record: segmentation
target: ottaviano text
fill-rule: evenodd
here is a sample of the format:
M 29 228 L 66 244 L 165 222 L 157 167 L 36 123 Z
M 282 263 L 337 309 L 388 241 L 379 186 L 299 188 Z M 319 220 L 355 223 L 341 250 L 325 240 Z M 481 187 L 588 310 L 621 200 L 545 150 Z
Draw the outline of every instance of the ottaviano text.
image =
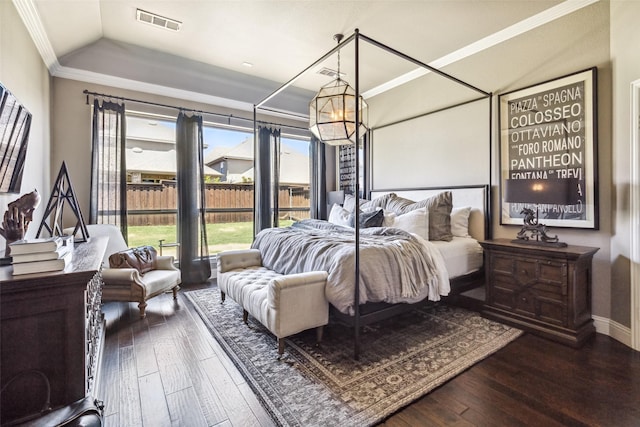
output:
M 518 175 L 523 172 L 516 171 L 537 170 L 537 174 L 546 174 L 545 170 L 555 170 L 556 176 L 566 178 L 571 177 L 582 178 L 582 168 L 571 168 L 571 166 L 581 166 L 583 162 L 583 139 L 582 132 L 584 128 L 583 118 L 582 91 L 580 87 L 565 88 L 536 97 L 524 98 L 509 104 L 510 113 L 516 115 L 510 119 L 509 139 L 520 158 L 512 158 L 509 163 L 513 175 Z M 521 176 L 512 176 L 512 178 L 524 178 Z

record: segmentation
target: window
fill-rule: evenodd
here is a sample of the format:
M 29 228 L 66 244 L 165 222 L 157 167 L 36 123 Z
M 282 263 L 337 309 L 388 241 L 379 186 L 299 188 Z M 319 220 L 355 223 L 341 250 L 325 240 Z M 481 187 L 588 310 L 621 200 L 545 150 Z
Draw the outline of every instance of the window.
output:
M 130 246 L 152 245 L 165 255 L 177 255 L 177 243 L 176 222 L 177 216 L 175 118 L 161 117 L 135 112 L 126 112 L 127 135 L 126 146 L 128 239 Z M 253 236 L 254 176 L 254 152 L 253 133 L 251 129 L 228 128 L 204 122 L 204 167 L 207 233 L 209 254 L 213 255 L 223 250 L 250 248 Z M 279 226 L 287 226 L 296 220 L 309 218 L 310 204 L 309 140 L 283 136 L 280 157 Z

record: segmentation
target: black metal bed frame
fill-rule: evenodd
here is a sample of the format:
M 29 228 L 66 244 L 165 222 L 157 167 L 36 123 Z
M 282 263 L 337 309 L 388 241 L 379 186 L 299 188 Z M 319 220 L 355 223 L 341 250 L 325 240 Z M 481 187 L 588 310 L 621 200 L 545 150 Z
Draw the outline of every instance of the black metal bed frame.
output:
M 265 104 L 296 82 L 301 76 L 327 59 L 351 42 L 355 43 L 355 100 L 360 98 L 360 41 L 362 40 L 391 54 L 404 59 L 432 72 L 481 94 L 476 100 L 489 98 L 489 158 L 491 152 L 492 93 L 487 92 L 390 47 L 364 35 L 356 28 L 353 34 L 346 38 L 336 46 L 255 105 L 253 110 L 254 128 L 254 141 L 257 141 L 258 110 L 275 112 L 279 114 L 287 114 L 282 111 L 268 108 Z M 388 318 L 407 310 L 407 306 L 416 307 L 411 304 L 379 304 L 362 306 L 355 302 L 360 301 L 359 276 L 360 263 L 359 246 L 359 210 L 355 209 L 355 261 L 354 316 L 337 315 L 339 320 L 354 326 L 354 358 L 358 360 L 360 352 L 360 337 L 361 327 L 367 324 Z M 360 125 L 359 103 L 356 101 L 355 128 L 355 140 L 360 141 L 361 137 L 359 129 Z M 360 186 L 359 179 L 355 179 L 354 195 L 360 194 Z M 355 155 L 355 170 L 359 171 L 359 156 Z M 489 186 L 491 182 L 491 166 L 489 166 Z M 291 117 L 301 118 L 297 115 L 291 114 Z M 491 157 L 488 164 L 491 164 Z M 361 314 L 361 307 L 364 311 Z

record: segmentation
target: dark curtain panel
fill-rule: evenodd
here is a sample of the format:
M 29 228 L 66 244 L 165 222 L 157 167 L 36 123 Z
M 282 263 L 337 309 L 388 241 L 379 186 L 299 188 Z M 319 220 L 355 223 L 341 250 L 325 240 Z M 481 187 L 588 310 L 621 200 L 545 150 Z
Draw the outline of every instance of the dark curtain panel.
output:
M 123 236 L 127 237 L 126 202 L 126 164 L 125 145 L 126 141 L 125 108 L 124 104 L 103 101 L 101 106 L 99 101 L 95 98 L 93 106 L 92 135 L 92 159 L 91 192 L 89 224 L 112 224 L 120 227 Z
M 310 172 L 310 204 L 311 202 L 310 211 L 311 218 L 320 219 L 327 219 L 326 178 L 325 144 L 312 135 L 309 146 Z
M 280 159 L 281 147 L 280 130 L 272 131 L 273 136 L 271 139 L 270 149 L 272 171 L 271 172 L 271 197 L 272 227 L 279 227 L 279 196 L 280 186 L 279 182 L 280 174 Z
M 254 231 L 256 234 L 261 230 L 278 225 L 278 209 L 279 175 L 280 131 L 281 130 L 259 126 L 257 133 L 257 138 L 255 142 L 254 153 L 255 194 L 254 211 Z
M 202 283 L 209 279 L 211 273 L 206 232 L 205 209 L 206 210 L 203 164 L 203 124 L 202 117 L 198 115 L 188 116 L 181 111 L 178 117 L 176 127 L 176 147 L 178 212 L 177 219 L 178 225 L 177 230 L 178 240 L 180 244 L 179 251 L 180 266 L 183 284 L 193 284 Z

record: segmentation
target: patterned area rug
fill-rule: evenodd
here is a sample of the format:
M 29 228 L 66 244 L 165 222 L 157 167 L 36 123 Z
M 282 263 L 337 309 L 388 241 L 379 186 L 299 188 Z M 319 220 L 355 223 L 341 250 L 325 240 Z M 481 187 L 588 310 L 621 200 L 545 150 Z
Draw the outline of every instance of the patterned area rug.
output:
M 277 345 L 275 337 L 249 316 L 249 326 L 242 323 L 242 308 L 229 298 L 223 305 L 216 287 L 184 293 L 192 302 L 211 332 L 235 363 L 277 424 L 287 426 L 363 426 L 377 423 L 498 350 L 521 335 L 520 331 L 483 318 L 476 313 L 443 304 L 421 309 L 365 328 L 361 336 L 361 360 L 353 360 L 353 330 L 344 326 L 331 324 L 326 326 L 322 344 L 315 346 L 315 331 L 305 331 L 286 340 L 285 354 L 280 361 L 277 357 Z

